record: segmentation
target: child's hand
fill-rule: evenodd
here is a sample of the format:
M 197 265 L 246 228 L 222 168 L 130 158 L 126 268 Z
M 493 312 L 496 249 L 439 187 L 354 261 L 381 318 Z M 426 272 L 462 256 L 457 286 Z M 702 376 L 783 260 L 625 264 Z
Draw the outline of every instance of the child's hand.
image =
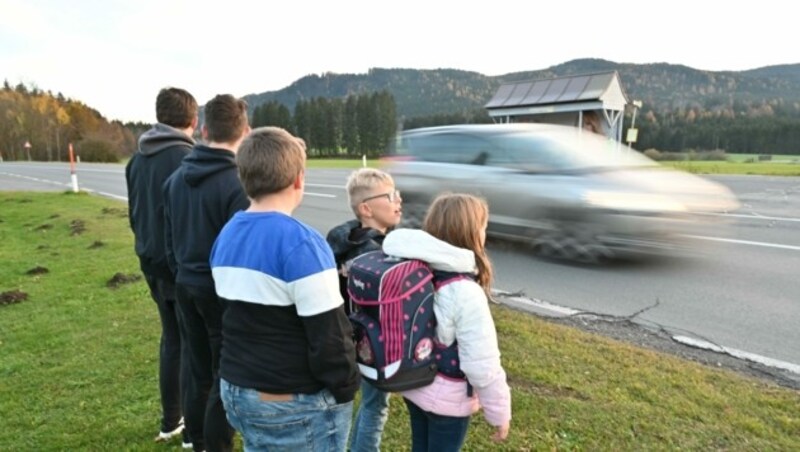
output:
M 354 259 L 350 259 L 342 264 L 339 270 L 339 272 L 342 276 L 346 278 L 348 276 L 350 267 L 351 267 Z
M 496 442 L 500 442 L 504 441 L 507 437 L 509 432 L 510 427 L 510 423 L 506 421 L 506 423 L 502 425 L 497 427 L 495 432 L 492 436 L 491 439 Z

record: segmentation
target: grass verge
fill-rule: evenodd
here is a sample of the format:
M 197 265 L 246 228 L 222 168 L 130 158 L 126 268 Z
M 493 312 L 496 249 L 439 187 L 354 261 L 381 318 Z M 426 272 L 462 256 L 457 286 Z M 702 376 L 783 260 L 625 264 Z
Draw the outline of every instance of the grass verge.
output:
M 788 162 L 769 162 L 747 163 L 739 161 L 662 161 L 661 164 L 680 170 L 698 174 L 729 174 L 752 175 L 793 176 L 800 176 L 800 164 Z
M 146 451 L 179 450 L 179 442 L 156 444 L 152 440 L 158 428 L 157 358 L 159 325 L 156 309 L 142 280 L 134 280 L 139 272 L 123 203 L 83 194 L 0 193 L 0 292 L 17 301 L 0 304 L 0 450 L 123 450 Z M 800 450 L 800 393 L 718 369 L 713 369 L 545 321 L 504 307 L 493 306 L 504 362 L 512 389 L 514 415 L 510 440 L 499 448 L 488 440 L 492 429 L 478 416 L 474 417 L 465 450 Z M 410 434 L 405 407 L 400 398 L 393 395 L 382 449 L 408 451 Z M 107 285 L 111 280 L 124 283 L 112 288 Z
M 680 170 L 697 174 L 731 174 L 754 175 L 800 176 L 800 164 L 793 160 L 781 159 L 770 162 L 744 162 L 742 158 L 734 158 L 728 161 L 663 161 L 658 163 Z M 363 164 L 361 159 L 309 159 L 307 163 L 309 168 L 330 168 L 353 169 L 360 168 Z M 378 159 L 367 160 L 367 166 L 377 168 L 383 167 Z

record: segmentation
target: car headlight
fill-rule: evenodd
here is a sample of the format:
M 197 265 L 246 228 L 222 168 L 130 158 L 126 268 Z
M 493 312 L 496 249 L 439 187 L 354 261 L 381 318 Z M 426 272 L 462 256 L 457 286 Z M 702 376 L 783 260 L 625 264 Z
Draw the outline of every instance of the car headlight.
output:
M 646 212 L 667 212 L 674 213 L 687 211 L 686 207 L 681 203 L 669 197 L 656 194 L 638 193 L 589 191 L 584 196 L 584 201 L 591 206 L 605 209 L 631 211 Z

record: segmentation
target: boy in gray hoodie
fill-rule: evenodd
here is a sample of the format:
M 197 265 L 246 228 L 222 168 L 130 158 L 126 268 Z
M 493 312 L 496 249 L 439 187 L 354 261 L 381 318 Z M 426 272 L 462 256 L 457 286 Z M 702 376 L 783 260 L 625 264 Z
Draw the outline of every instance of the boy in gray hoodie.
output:
M 159 358 L 159 381 L 162 411 L 160 430 L 155 441 L 166 441 L 181 433 L 183 426 L 182 392 L 188 387 L 185 379 L 188 375 L 185 347 L 181 340 L 175 293 L 175 279 L 168 265 L 165 239 L 163 183 L 179 165 L 195 144 L 192 135 L 196 129 L 198 118 L 198 106 L 194 97 L 188 92 L 179 88 L 164 88 L 159 92 L 156 102 L 157 124 L 140 136 L 138 149 L 127 164 L 125 171 L 128 195 L 129 221 L 135 237 L 135 251 L 140 261 L 140 266 L 158 309 L 162 327 Z M 184 434 L 184 444 L 189 442 Z

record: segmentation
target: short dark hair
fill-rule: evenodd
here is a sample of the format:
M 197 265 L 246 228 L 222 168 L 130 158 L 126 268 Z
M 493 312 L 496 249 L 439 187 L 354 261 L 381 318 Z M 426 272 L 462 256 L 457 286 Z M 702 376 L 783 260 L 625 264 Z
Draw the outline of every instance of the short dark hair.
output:
M 263 196 L 278 192 L 291 185 L 305 168 L 306 152 L 306 146 L 302 139 L 295 137 L 285 130 L 277 127 L 262 127 L 252 131 L 243 141 L 238 150 L 236 155 L 239 177 L 246 194 L 252 199 L 257 199 Z
M 244 133 L 248 124 L 247 111 L 247 104 L 244 100 L 236 98 L 229 94 L 221 94 L 216 96 L 205 105 L 205 127 L 208 141 L 222 143 L 229 143 L 237 141 Z
M 198 105 L 196 99 L 187 91 L 179 88 L 167 87 L 160 90 L 156 100 L 156 116 L 158 122 L 175 128 L 185 128 L 190 127 L 197 116 L 198 112 Z

